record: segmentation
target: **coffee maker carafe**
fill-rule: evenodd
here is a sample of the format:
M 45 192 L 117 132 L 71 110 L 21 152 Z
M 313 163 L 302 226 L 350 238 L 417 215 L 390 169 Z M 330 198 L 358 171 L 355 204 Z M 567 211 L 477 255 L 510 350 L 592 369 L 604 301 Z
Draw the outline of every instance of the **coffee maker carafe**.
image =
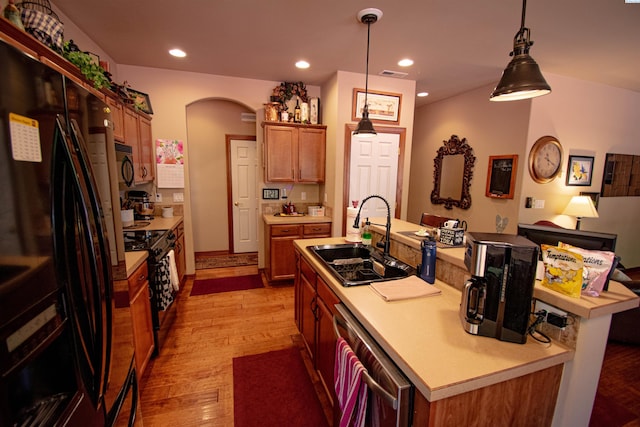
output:
M 472 276 L 465 284 L 462 294 L 460 316 L 464 329 L 470 334 L 493 337 L 503 341 L 525 343 L 528 329 L 539 250 L 536 244 L 521 236 L 493 233 L 482 233 L 468 232 L 465 253 L 465 264 Z

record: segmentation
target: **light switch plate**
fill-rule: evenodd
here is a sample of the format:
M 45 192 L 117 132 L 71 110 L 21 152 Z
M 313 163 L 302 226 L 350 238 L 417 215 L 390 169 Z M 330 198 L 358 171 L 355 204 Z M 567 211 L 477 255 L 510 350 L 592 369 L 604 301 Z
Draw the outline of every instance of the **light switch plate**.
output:
M 176 202 L 184 202 L 184 193 L 173 193 L 173 201 Z

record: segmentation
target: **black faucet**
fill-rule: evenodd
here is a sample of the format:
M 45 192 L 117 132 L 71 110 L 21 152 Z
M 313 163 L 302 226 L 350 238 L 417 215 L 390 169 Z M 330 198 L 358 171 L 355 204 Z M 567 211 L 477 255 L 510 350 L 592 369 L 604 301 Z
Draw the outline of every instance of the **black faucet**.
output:
M 390 242 L 391 216 L 390 213 L 390 205 L 382 196 L 373 194 L 367 197 L 361 203 L 352 228 L 360 228 L 360 212 L 366 201 L 372 198 L 377 198 L 383 201 L 387 208 L 386 230 L 384 242 L 378 242 L 376 246 L 383 248 L 383 253 L 385 256 L 389 256 Z M 375 225 L 381 225 L 380 223 Z

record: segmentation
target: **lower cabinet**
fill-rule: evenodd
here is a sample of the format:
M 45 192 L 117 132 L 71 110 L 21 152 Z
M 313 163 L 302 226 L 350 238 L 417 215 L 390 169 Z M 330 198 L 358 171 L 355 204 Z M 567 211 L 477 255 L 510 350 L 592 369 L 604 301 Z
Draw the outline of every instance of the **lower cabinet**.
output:
M 293 224 L 287 224 L 267 225 L 265 229 L 267 245 L 266 246 L 266 269 L 267 277 L 268 281 L 287 280 L 295 279 L 296 268 L 293 241 L 297 239 L 310 238 L 330 237 L 331 233 L 331 223 L 325 223 Z
M 333 328 L 334 305 L 340 302 L 338 298 L 324 281 L 300 254 L 296 252 L 296 264 L 298 268 L 296 275 L 295 293 L 296 297 L 296 321 L 304 342 L 331 403 L 335 402 L 335 392 L 333 384 L 334 378 L 335 347 L 336 339 Z
M 138 375 L 138 379 L 141 379 L 148 363 L 154 350 L 154 339 L 151 312 L 147 262 L 145 262 L 128 278 L 129 288 L 129 297 L 132 321 L 135 353 L 136 371 Z

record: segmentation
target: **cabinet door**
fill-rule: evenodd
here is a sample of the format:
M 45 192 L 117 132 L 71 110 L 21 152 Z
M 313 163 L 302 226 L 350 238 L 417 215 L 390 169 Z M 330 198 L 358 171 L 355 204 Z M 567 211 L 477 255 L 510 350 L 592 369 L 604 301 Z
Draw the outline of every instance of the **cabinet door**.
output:
M 316 368 L 328 395 L 335 402 L 335 392 L 333 387 L 336 337 L 333 326 L 333 314 L 335 304 L 339 303 L 339 299 L 332 292 L 322 278 L 318 276 L 316 280 L 317 294 L 317 331 L 316 354 Z
M 298 162 L 297 181 L 308 183 L 319 183 L 324 182 L 325 178 L 326 140 L 326 129 L 304 128 L 298 128 L 297 158 Z
M 147 264 L 145 262 L 129 279 L 129 289 L 131 316 L 133 329 L 136 369 L 138 378 L 141 378 L 154 350 L 153 324 L 152 326 L 150 299 Z
M 179 280 L 181 285 L 184 283 L 184 278 L 186 274 L 186 267 L 184 235 L 183 235 L 177 239 L 174 250 L 177 271 Z
M 317 309 L 316 304 L 315 275 L 313 282 L 310 282 L 308 278 L 304 276 L 301 276 L 301 287 L 300 291 L 301 297 L 301 322 L 300 331 L 307 348 L 312 359 L 315 360 L 315 351 L 316 311 Z
M 265 182 L 293 182 L 295 179 L 295 172 L 296 166 L 295 161 L 296 157 L 295 148 L 297 137 L 297 129 L 292 127 L 276 126 L 265 126 L 265 157 L 266 161 L 265 174 Z
M 295 276 L 295 252 L 293 242 L 296 238 L 272 238 L 270 247 L 271 253 L 271 269 L 270 280 L 280 280 L 293 279 Z
M 146 118 L 138 115 L 139 145 L 139 154 L 141 173 L 141 181 L 146 182 L 152 181 L 154 178 L 154 167 L 155 161 L 154 146 L 152 136 L 151 122 Z
M 114 99 L 107 97 L 106 102 L 109 107 L 111 111 L 111 118 L 113 125 L 113 129 L 114 139 L 120 142 L 124 142 L 125 138 L 124 129 L 124 115 L 123 106 L 121 103 Z
M 134 168 L 134 181 L 138 183 L 141 179 L 141 174 L 139 150 L 139 140 L 138 121 L 137 114 L 128 108 L 124 108 L 124 112 L 123 116 L 124 122 L 124 143 L 132 147 L 132 153 Z

